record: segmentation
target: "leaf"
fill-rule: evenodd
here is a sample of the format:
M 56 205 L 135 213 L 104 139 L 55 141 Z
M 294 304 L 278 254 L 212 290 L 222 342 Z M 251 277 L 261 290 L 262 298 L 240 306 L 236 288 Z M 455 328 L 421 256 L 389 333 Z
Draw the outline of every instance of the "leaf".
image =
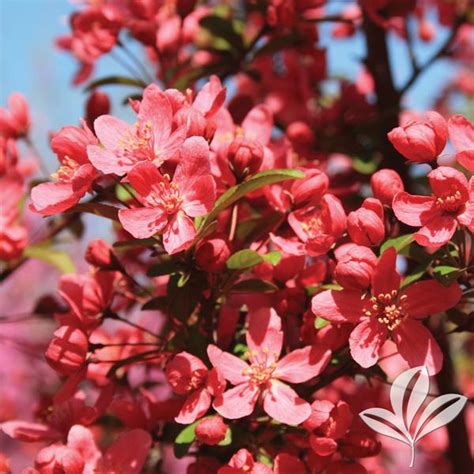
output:
M 183 285 L 179 286 L 182 282 L 182 276 L 178 273 L 173 274 L 170 278 L 167 287 L 167 310 L 181 320 L 185 320 L 192 313 L 202 296 L 204 290 L 208 284 L 206 276 L 201 272 L 193 272 Z
M 42 261 L 55 267 L 63 273 L 75 273 L 75 266 L 71 258 L 67 252 L 55 249 L 48 244 L 41 243 L 43 244 L 37 244 L 29 245 L 24 251 L 24 256 L 30 258 Z
M 417 265 L 412 273 L 404 278 L 401 285 L 402 288 L 406 287 L 411 284 L 419 280 L 426 272 L 428 267 L 434 259 L 431 255 L 430 257 L 421 262 L 419 265 Z
M 383 254 L 384 251 L 391 247 L 395 248 L 398 253 L 413 242 L 414 240 L 413 234 L 406 234 L 393 239 L 388 240 L 381 246 L 380 250 L 380 254 Z
M 420 366 L 405 371 L 396 378 L 392 384 L 390 392 L 390 400 L 395 416 L 403 422 L 404 418 L 404 399 L 408 395 L 408 401 L 406 413 L 406 421 L 404 434 L 408 435 L 410 426 L 415 415 L 427 396 L 429 388 L 429 379 L 426 367 Z M 410 393 L 408 387 L 416 375 L 419 375 Z
M 144 81 L 137 79 L 124 76 L 111 75 L 95 80 L 90 83 L 85 87 L 85 91 L 90 91 L 100 86 L 109 85 L 125 85 L 137 87 L 141 88 L 145 88 L 147 84 Z
M 279 251 L 273 251 L 263 255 L 262 256 L 263 260 L 273 265 L 274 266 L 278 264 L 280 262 L 281 258 L 281 252 Z
M 354 170 L 361 174 L 367 175 L 371 175 L 372 174 L 377 170 L 378 164 L 379 162 L 375 160 L 366 161 L 361 158 L 357 157 L 355 157 L 352 162 L 352 163 Z
M 171 260 L 167 260 L 158 263 L 152 266 L 147 272 L 147 276 L 154 277 L 171 274 L 176 272 L 180 270 L 181 266 L 178 262 Z
M 405 428 L 399 419 L 391 412 L 382 408 L 370 408 L 360 413 L 359 415 L 366 424 L 375 431 L 379 433 L 402 442 L 405 444 L 411 445 L 410 440 L 390 426 L 371 417 L 377 417 L 390 423 L 403 432 Z M 402 424 L 402 426 L 398 425 Z
M 244 280 L 237 283 L 231 288 L 231 291 L 236 292 L 268 292 L 275 291 L 279 288 L 270 282 L 264 280 L 256 279 L 247 279 L 249 280 Z
M 455 418 L 460 413 L 467 401 L 467 397 L 457 394 L 446 394 L 438 397 L 431 401 L 425 409 L 420 418 L 417 425 L 417 431 L 414 436 L 415 442 L 418 441 L 425 436 L 435 430 L 447 424 Z M 425 423 L 436 411 L 449 402 L 454 402 L 435 416 L 424 426 Z
M 315 329 L 317 329 L 318 330 L 323 328 L 329 324 L 329 321 L 324 319 L 319 316 L 318 315 L 315 319 L 314 325 Z
M 199 420 L 187 426 L 179 433 L 175 439 L 174 450 L 175 455 L 177 458 L 181 458 L 185 456 L 195 439 L 195 428 L 200 420 Z
M 203 18 L 199 22 L 201 26 L 209 31 L 213 36 L 224 39 L 228 44 L 236 50 L 241 51 L 245 49 L 242 37 L 239 33 L 236 32 L 233 24 L 231 21 L 216 15 L 210 15 Z
M 294 34 L 290 34 L 279 36 L 275 36 L 255 52 L 254 57 L 269 54 L 273 54 L 283 49 L 290 48 L 301 43 L 302 40 L 300 35 L 298 35 Z
M 100 203 L 89 202 L 87 203 L 81 203 L 76 205 L 67 211 L 67 213 L 79 213 L 81 212 L 93 214 L 102 217 L 106 218 L 111 220 L 118 221 L 118 209 L 112 206 Z
M 152 247 L 156 245 L 157 245 L 157 240 L 153 238 L 148 238 L 146 239 L 138 239 L 123 241 L 114 242 L 113 247 L 116 248 L 139 247 Z
M 433 269 L 434 276 L 438 281 L 444 285 L 448 286 L 458 278 L 466 270 L 451 266 L 444 265 L 438 266 Z
M 232 442 L 232 432 L 230 428 L 228 428 L 226 432 L 225 437 L 222 441 L 218 443 L 218 446 L 227 446 L 231 444 Z
M 224 193 L 217 200 L 213 209 L 204 220 L 194 241 L 195 244 L 201 238 L 207 227 L 211 222 L 215 220 L 219 213 L 233 204 L 247 194 L 256 190 L 266 185 L 273 184 L 290 179 L 300 179 L 304 177 L 304 173 L 300 171 L 291 169 L 278 169 L 276 170 L 268 170 L 257 173 L 245 182 L 230 188 Z
M 263 262 L 263 257 L 257 252 L 253 250 L 248 249 L 244 249 L 237 252 L 230 257 L 229 258 L 226 263 L 228 269 L 235 270 L 242 270 L 250 268 L 254 266 Z

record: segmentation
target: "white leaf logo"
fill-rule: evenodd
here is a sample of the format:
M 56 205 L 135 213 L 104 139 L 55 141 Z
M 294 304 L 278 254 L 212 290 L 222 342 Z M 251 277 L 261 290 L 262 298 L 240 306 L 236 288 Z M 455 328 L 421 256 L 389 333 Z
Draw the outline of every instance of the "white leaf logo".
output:
M 465 396 L 454 394 L 442 395 L 434 399 L 423 408 L 424 403 L 429 392 L 429 377 L 426 367 L 422 366 L 410 369 L 399 375 L 393 383 L 390 392 L 390 400 L 393 412 L 380 408 L 370 408 L 360 413 L 360 417 L 370 428 L 379 433 L 408 445 L 411 449 L 411 456 L 410 467 L 413 467 L 415 459 L 415 445 L 421 438 L 452 421 L 462 410 L 467 400 Z

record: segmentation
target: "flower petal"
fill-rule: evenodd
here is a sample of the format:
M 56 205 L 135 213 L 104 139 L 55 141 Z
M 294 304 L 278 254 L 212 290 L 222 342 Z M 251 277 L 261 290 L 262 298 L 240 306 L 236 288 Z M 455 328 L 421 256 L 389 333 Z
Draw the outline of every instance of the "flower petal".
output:
M 76 193 L 73 188 L 73 183 L 48 182 L 50 183 L 42 183 L 34 187 L 31 192 L 32 205 L 31 208 L 42 215 L 46 216 L 63 212 L 78 203 L 81 197 L 84 195 L 85 191 L 81 193 Z
M 242 374 L 250 368 L 247 363 L 241 359 L 227 352 L 225 352 L 216 346 L 212 344 L 208 346 L 207 352 L 209 359 L 214 367 L 216 367 L 223 376 L 230 382 L 235 385 L 246 382 L 249 378 Z
M 258 361 L 268 365 L 277 360 L 281 352 L 283 341 L 283 334 L 281 330 L 281 319 L 273 308 L 262 308 L 248 313 L 248 330 L 246 334 L 246 341 L 251 353 L 250 358 L 250 362 Z
M 186 399 L 177 417 L 175 417 L 175 422 L 183 424 L 190 424 L 205 414 L 211 405 L 211 397 L 209 393 L 205 388 L 201 388 L 190 394 Z
M 146 197 L 150 194 L 154 186 L 164 181 L 163 177 L 156 167 L 150 162 L 148 161 L 137 164 L 127 175 L 126 180 L 141 196 Z
M 409 286 L 403 292 L 406 297 L 406 310 L 409 316 L 413 318 L 422 318 L 445 311 L 453 307 L 458 303 L 462 296 L 461 288 L 455 283 L 447 287 L 435 280 L 427 280 L 416 282 Z
M 214 400 L 213 407 L 221 416 L 230 419 L 238 419 L 250 415 L 253 411 L 259 395 L 260 391 L 254 384 L 243 383 L 225 392 Z
M 265 412 L 277 421 L 290 425 L 298 425 L 304 422 L 311 414 L 311 408 L 308 402 L 299 397 L 295 391 L 287 385 L 276 380 L 272 380 L 270 389 L 265 392 L 263 396 L 263 407 Z
M 443 355 L 436 341 L 430 331 L 420 322 L 413 319 L 407 318 L 393 331 L 392 336 L 398 348 L 400 355 L 406 360 L 410 367 L 426 366 L 429 374 L 432 375 L 438 373 L 442 366 L 443 360 Z
M 182 208 L 186 214 L 192 217 L 202 216 L 208 213 L 214 205 L 216 198 L 216 187 L 214 179 L 210 174 L 206 176 L 203 176 L 188 182 L 187 186 L 182 191 L 182 195 L 183 201 Z
M 382 294 L 391 293 L 393 290 L 398 291 L 400 287 L 401 279 L 400 275 L 396 269 L 396 262 L 397 254 L 395 248 L 391 247 L 384 251 L 383 255 L 379 259 L 377 266 L 376 266 L 372 275 L 372 294 L 375 296 Z
M 245 133 L 245 137 L 248 139 L 257 141 L 266 146 L 270 140 L 273 124 L 273 120 L 272 113 L 268 107 L 263 105 L 256 106 L 247 114 L 242 123 L 242 127 Z
M 364 304 L 363 296 L 360 291 L 346 290 L 339 291 L 333 290 L 326 290 L 314 296 L 312 300 L 312 311 L 315 315 L 332 322 L 357 322 L 363 316 Z
M 111 115 L 103 115 L 94 120 L 94 128 L 96 135 L 101 143 L 106 149 L 113 150 L 117 148 L 119 142 L 124 135 L 127 134 L 132 127 L 127 123 Z
M 387 338 L 387 329 L 373 318 L 367 318 L 360 323 L 352 332 L 349 339 L 350 350 L 353 358 L 358 364 L 365 368 L 371 367 L 376 364 L 379 358 L 380 349 Z
M 170 254 L 173 254 L 184 250 L 190 246 L 196 235 L 196 229 L 193 222 L 189 217 L 185 215 L 183 211 L 178 211 L 172 218 L 165 230 L 163 236 L 163 242 L 165 250 Z
M 435 207 L 435 198 L 431 196 L 422 196 L 412 195 L 405 192 L 399 192 L 394 198 L 392 204 L 393 210 L 398 220 L 410 226 L 421 226 L 436 214 L 437 211 Z
M 165 227 L 167 223 L 167 215 L 159 208 L 152 209 L 150 208 L 137 208 L 133 209 L 121 209 L 118 214 L 119 219 L 124 229 L 137 239 L 148 238 L 162 231 Z
M 324 370 L 331 358 L 331 351 L 323 347 L 311 346 L 306 347 L 292 351 L 284 357 L 278 362 L 274 376 L 279 379 L 293 383 L 300 383 L 305 382 L 318 375 Z
M 456 219 L 452 216 L 447 215 L 445 216 L 437 216 L 425 225 L 417 232 L 414 234 L 414 238 L 417 243 L 422 246 L 439 247 L 447 243 L 456 231 L 457 223 Z

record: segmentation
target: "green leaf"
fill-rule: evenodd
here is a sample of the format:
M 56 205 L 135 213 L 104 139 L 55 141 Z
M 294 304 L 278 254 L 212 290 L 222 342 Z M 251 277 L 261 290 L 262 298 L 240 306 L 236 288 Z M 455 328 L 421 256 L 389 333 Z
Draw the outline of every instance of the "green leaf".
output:
M 243 41 L 242 36 L 236 32 L 233 23 L 229 20 L 216 15 L 210 15 L 200 19 L 200 25 L 211 33 L 215 37 L 224 39 L 233 49 L 240 51 L 244 51 L 245 47 Z
M 275 251 L 271 252 L 267 253 L 269 254 L 262 255 L 263 260 L 273 265 L 274 266 L 278 264 L 280 262 L 281 258 L 281 252 L 279 251 Z
M 239 292 L 269 292 L 274 291 L 279 288 L 272 283 L 264 280 L 256 279 L 250 279 L 244 280 L 239 282 L 232 287 L 230 291 Z
M 115 193 L 118 200 L 122 202 L 126 202 L 132 200 L 134 196 L 134 192 L 132 187 L 127 183 L 120 183 L 116 185 L 115 189 Z
M 232 432 L 230 428 L 228 428 L 226 432 L 225 437 L 222 441 L 218 443 L 218 446 L 227 446 L 231 444 L 232 442 Z
M 463 273 L 464 273 L 465 269 L 458 269 L 460 268 L 444 265 L 438 266 L 433 269 L 433 273 L 436 279 L 445 286 L 449 286 L 453 282 Z
M 275 36 L 255 52 L 254 57 L 269 54 L 273 54 L 283 49 L 292 47 L 301 43 L 302 40 L 300 35 L 292 34 L 286 34 L 288 35 Z
M 264 260 L 260 254 L 254 250 L 245 249 L 237 252 L 230 257 L 229 258 L 226 263 L 228 269 L 235 270 L 241 270 L 248 269 L 254 266 L 263 262 Z
M 352 162 L 352 163 L 354 170 L 361 174 L 368 175 L 372 174 L 376 171 L 378 166 L 378 162 L 375 160 L 366 161 L 358 157 L 355 157 Z
M 95 80 L 90 83 L 85 87 L 85 91 L 89 91 L 100 86 L 109 85 L 125 85 L 137 87 L 144 88 L 148 85 L 143 81 L 138 79 L 122 76 L 111 75 L 106 77 Z
M 167 285 L 167 310 L 182 321 L 189 317 L 202 297 L 202 292 L 206 289 L 208 284 L 206 275 L 201 272 L 193 272 L 186 281 L 183 286 L 179 286 L 182 281 L 182 276 L 178 273 L 172 274 Z
M 304 177 L 304 173 L 300 171 L 292 169 L 279 169 L 275 170 L 268 170 L 257 173 L 245 182 L 230 188 L 223 194 L 217 200 L 213 209 L 204 220 L 195 239 L 194 244 L 198 241 L 204 233 L 208 225 L 215 220 L 219 213 L 233 204 L 247 194 L 256 190 L 266 185 L 274 184 L 283 181 L 291 179 L 300 179 Z
M 63 273 L 75 273 L 75 267 L 71 258 L 67 252 L 55 249 L 48 244 L 34 244 L 27 247 L 24 251 L 24 256 L 30 258 L 42 261 L 55 267 Z
M 329 324 L 329 321 L 328 321 L 324 319 L 319 316 L 317 316 L 315 320 L 314 325 L 315 329 L 319 329 L 318 330 L 323 328 Z
M 428 259 L 426 259 L 416 266 L 413 272 L 409 275 L 404 278 L 401 285 L 402 288 L 407 286 L 419 280 L 426 272 L 428 267 L 431 263 L 433 259 L 431 255 Z
M 195 428 L 200 420 L 199 420 L 187 426 L 179 433 L 175 439 L 174 450 L 175 455 L 177 458 L 181 458 L 185 456 L 195 439 Z
M 147 276 L 153 277 L 171 274 L 179 271 L 181 267 L 179 263 L 172 260 L 166 260 L 168 261 L 163 261 L 156 264 L 151 267 L 147 273 Z
M 118 209 L 112 206 L 100 203 L 89 202 L 87 203 L 81 203 L 76 205 L 67 211 L 67 213 L 79 213 L 81 212 L 93 214 L 102 217 L 106 218 L 111 220 L 118 221 Z
M 387 240 L 380 248 L 380 254 L 382 255 L 384 251 L 391 247 L 395 248 L 398 253 L 405 248 L 411 244 L 414 240 L 413 234 L 407 234 L 396 238 Z

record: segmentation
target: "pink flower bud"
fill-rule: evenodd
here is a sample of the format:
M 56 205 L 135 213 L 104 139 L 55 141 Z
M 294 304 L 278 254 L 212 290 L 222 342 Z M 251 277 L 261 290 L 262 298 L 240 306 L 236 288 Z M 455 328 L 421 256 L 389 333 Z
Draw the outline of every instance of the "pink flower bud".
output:
M 86 104 L 86 120 L 88 124 L 92 127 L 94 120 L 99 116 L 108 114 L 110 111 L 110 101 L 108 96 L 106 93 L 96 90 L 94 90 L 91 94 Z
M 286 131 L 287 136 L 294 146 L 301 147 L 308 147 L 312 145 L 314 140 L 314 134 L 309 125 L 304 122 L 299 121 L 295 121 L 289 125 Z
M 208 272 L 215 273 L 224 269 L 227 261 L 231 254 L 231 249 L 227 238 L 222 234 L 215 234 L 215 235 L 202 240 L 197 244 L 195 252 L 195 258 L 199 267 Z
M 88 350 L 88 340 L 86 334 L 78 328 L 71 326 L 62 326 L 54 332 L 54 336 L 47 349 L 45 356 L 47 361 L 52 368 L 62 375 L 71 375 L 79 369 L 85 361 Z
M 218 416 L 212 416 L 207 418 L 202 419 L 196 426 L 195 431 L 196 437 L 201 443 L 209 445 L 215 445 L 224 440 L 228 427 L 223 421 L 222 417 Z
M 390 169 L 381 169 L 372 176 L 370 181 L 373 194 L 378 199 L 385 205 L 390 206 L 395 195 L 399 192 L 404 190 L 404 184 L 397 172 Z
M 262 145 L 257 142 L 248 140 L 243 137 L 238 137 L 233 140 L 228 149 L 228 158 L 230 166 L 236 176 L 242 178 L 248 175 L 257 172 L 261 165 L 263 160 L 264 152 Z
M 370 286 L 372 274 L 377 263 L 377 258 L 373 251 L 367 247 L 357 245 L 347 244 L 345 251 L 340 258 L 338 255 L 338 262 L 334 272 L 334 276 L 338 283 L 348 289 L 358 289 L 362 290 L 366 289 Z
M 448 137 L 448 130 L 447 123 L 441 115 L 433 111 L 427 112 L 425 120 L 413 120 L 402 126 L 394 129 L 387 134 L 390 141 L 398 152 L 410 161 L 419 162 L 427 162 L 435 160 L 445 147 Z
M 61 472 L 75 474 L 79 474 L 83 472 L 85 464 L 84 460 L 80 453 L 75 449 L 59 444 L 54 444 L 42 449 L 38 454 L 35 460 L 35 466 L 41 474 L 53 474 Z
M 368 198 L 364 202 L 361 208 L 355 211 L 350 213 L 347 219 L 347 229 L 350 236 L 354 243 L 366 246 L 379 245 L 383 240 L 385 236 L 383 209 L 381 202 L 376 199 Z
M 113 251 L 111 247 L 105 240 L 101 239 L 95 239 L 90 242 L 86 250 L 85 256 L 85 260 L 90 264 L 99 268 L 103 269 L 107 269 L 111 267 L 114 261 Z

